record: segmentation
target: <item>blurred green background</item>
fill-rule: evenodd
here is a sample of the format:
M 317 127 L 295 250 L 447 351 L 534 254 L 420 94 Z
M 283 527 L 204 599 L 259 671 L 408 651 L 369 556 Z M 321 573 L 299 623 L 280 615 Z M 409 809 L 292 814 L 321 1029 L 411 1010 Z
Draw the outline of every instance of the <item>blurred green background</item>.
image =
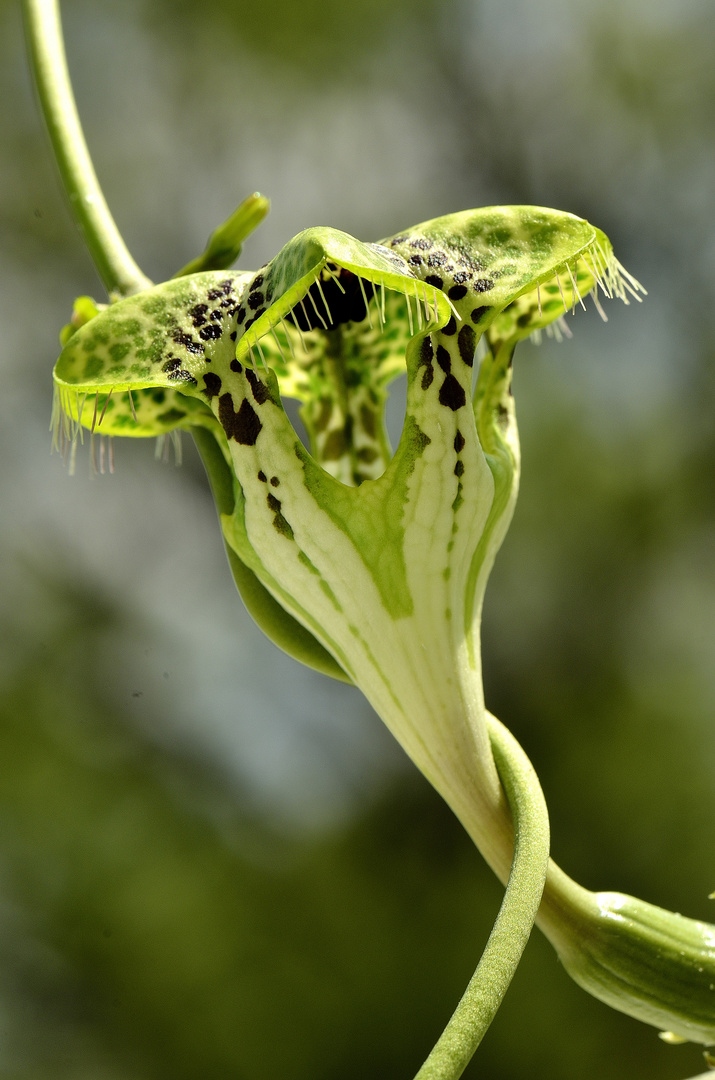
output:
M 715 273 L 715 8 L 710 0 L 328 0 L 201 0 L 66 0 L 63 6 L 71 71 L 96 168 L 128 245 L 147 274 L 160 281 L 200 251 L 209 232 L 256 188 L 273 198 L 272 214 L 246 246 L 241 266 L 259 266 L 304 226 L 326 223 L 370 240 L 458 208 L 513 202 L 556 206 L 589 218 L 610 234 L 620 259 L 650 290 L 643 306 L 609 304 L 607 326 L 591 310 L 574 318 L 574 341 L 520 347 L 515 386 L 525 459 L 520 505 L 488 590 L 483 635 L 488 705 L 515 731 L 537 766 L 551 807 L 554 855 L 583 885 L 627 891 L 686 914 L 715 921 L 713 855 L 715 650 L 715 334 L 713 284 Z M 500 901 L 499 888 L 445 807 L 398 750 L 357 692 L 301 669 L 259 636 L 234 593 L 201 466 L 188 443 L 182 469 L 156 461 L 150 444 L 118 442 L 116 475 L 93 478 L 86 452 L 73 479 L 49 452 L 50 370 L 75 294 L 103 295 L 63 203 L 26 70 L 18 4 L 0 0 L 0 263 L 2 331 L 0 586 L 0 1076 L 9 1080 L 399 1080 L 413 1075 L 467 983 Z M 599 1005 L 571 983 L 537 932 L 510 991 L 467 1076 L 506 1080 L 681 1080 L 704 1069 L 700 1048 L 665 1046 L 650 1029 Z M 399 392 L 390 409 L 399 427 Z

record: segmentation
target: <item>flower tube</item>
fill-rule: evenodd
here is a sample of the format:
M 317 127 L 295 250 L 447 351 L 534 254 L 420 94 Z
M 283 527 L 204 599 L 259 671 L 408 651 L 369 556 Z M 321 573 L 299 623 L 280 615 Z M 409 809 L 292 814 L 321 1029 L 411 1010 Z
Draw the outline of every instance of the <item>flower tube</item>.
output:
M 359 687 L 421 771 L 449 803 L 497 874 L 506 881 L 512 857 L 512 823 L 493 757 L 482 687 L 479 630 L 486 580 L 513 513 L 519 478 L 519 448 L 511 385 L 511 363 L 517 342 L 537 332 L 560 333 L 565 313 L 598 291 L 627 300 L 643 290 L 618 263 L 604 234 L 574 215 L 533 207 L 493 207 L 442 217 L 372 245 L 331 229 L 306 229 L 257 273 L 218 270 L 189 274 L 127 298 L 92 316 L 68 337 L 55 371 L 57 444 L 71 450 L 88 427 L 91 437 L 165 435 L 182 428 L 194 432 L 208 467 L 234 577 L 251 613 L 275 642 L 299 659 Z M 705 1043 L 715 1040 L 713 929 L 617 894 L 589 894 L 552 864 L 539 919 L 572 975 L 592 993 L 639 1018 Z M 403 371 L 408 377 L 404 429 L 393 454 L 383 422 L 387 387 Z M 284 410 L 283 397 L 298 398 L 310 442 L 306 450 Z

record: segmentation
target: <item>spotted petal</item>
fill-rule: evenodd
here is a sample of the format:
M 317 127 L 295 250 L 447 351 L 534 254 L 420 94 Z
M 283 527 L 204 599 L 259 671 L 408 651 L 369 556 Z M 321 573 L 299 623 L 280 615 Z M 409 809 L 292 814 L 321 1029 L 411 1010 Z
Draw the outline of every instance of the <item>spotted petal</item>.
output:
M 439 218 L 379 244 L 366 244 L 333 229 L 306 229 L 256 274 L 203 273 L 174 280 L 116 304 L 79 329 L 66 344 L 55 373 L 60 401 L 73 426 L 96 424 L 111 433 L 149 434 L 173 425 L 206 428 L 235 473 L 233 507 L 224 527 L 228 544 L 265 590 L 322 644 L 351 678 L 373 683 L 373 700 L 395 699 L 395 670 L 424 675 L 421 653 L 393 665 L 382 643 L 395 621 L 413 619 L 413 644 L 435 633 L 440 641 L 436 670 L 453 670 L 455 651 L 466 649 L 471 666 L 478 665 L 476 630 L 486 574 L 508 523 L 518 478 L 518 446 L 509 387 L 511 352 L 518 338 L 549 323 L 598 281 L 620 281 L 607 239 L 585 221 L 553 210 L 497 207 Z M 394 458 L 384 430 L 383 409 L 387 384 L 408 369 L 408 411 L 402 438 Z M 305 452 L 283 410 L 282 395 L 301 399 L 312 453 Z M 480 371 L 472 407 L 472 370 L 478 337 L 485 331 L 491 347 Z M 546 292 L 556 279 L 561 305 L 558 310 Z M 154 395 L 174 394 L 170 409 Z M 385 619 L 377 644 L 368 644 Z M 571 288 L 559 279 L 569 269 Z
M 82 424 L 117 433 L 148 434 L 176 425 L 195 429 L 212 480 L 234 576 L 253 613 L 271 636 L 295 657 L 357 683 L 416 763 L 459 816 L 487 859 L 503 874 L 511 853 L 511 828 L 489 746 L 480 670 L 479 623 L 486 578 L 511 517 L 518 484 L 519 450 L 510 381 L 513 350 L 521 338 L 551 327 L 589 293 L 638 298 L 641 288 L 619 265 L 605 236 L 579 217 L 538 208 L 497 207 L 438 218 L 378 244 L 365 244 L 332 229 L 307 229 L 257 274 L 202 273 L 175 280 L 101 311 L 83 305 L 56 368 L 59 428 L 74 437 Z M 653 1024 L 667 1023 L 676 1036 L 712 1040 L 712 928 L 614 894 L 589 895 L 552 865 L 541 920 L 572 975 L 598 997 Z M 393 455 L 385 435 L 382 416 L 387 384 L 403 369 L 407 374 L 407 406 L 403 433 Z M 302 445 L 283 407 L 283 396 L 299 398 L 310 437 L 310 452 Z M 475 380 L 473 368 L 480 337 L 485 347 Z M 91 425 L 84 408 L 94 402 Z
M 64 339 L 65 345 L 55 369 L 55 431 L 61 436 L 74 438 L 80 425 L 104 435 L 138 437 L 161 435 L 174 428 L 213 423 L 209 409 L 201 399 L 181 392 L 189 386 L 196 386 L 210 370 L 217 353 L 232 354 L 231 327 L 235 325 L 235 313 L 247 275 L 222 271 L 203 273 L 173 280 L 93 313 L 87 304 L 78 309 L 83 318 L 81 327 Z

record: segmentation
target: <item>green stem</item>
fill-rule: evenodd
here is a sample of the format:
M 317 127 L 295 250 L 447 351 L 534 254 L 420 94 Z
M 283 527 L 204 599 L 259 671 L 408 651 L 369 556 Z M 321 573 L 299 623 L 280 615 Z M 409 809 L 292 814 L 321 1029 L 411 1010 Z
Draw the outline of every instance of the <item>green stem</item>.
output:
M 488 715 L 490 739 L 497 766 L 509 803 L 515 830 L 514 850 L 511 870 L 500 910 L 478 966 L 463 996 L 438 1041 L 414 1080 L 456 1080 L 461 1076 L 492 1021 L 515 972 L 531 932 L 541 899 L 549 860 L 549 831 L 548 812 L 538 778 L 520 745 L 499 721 Z
M 111 298 L 116 299 L 142 291 L 152 284 L 135 263 L 124 243 L 106 203 L 92 164 L 77 111 L 67 66 L 58 4 L 57 0 L 23 0 L 31 62 L 37 86 L 40 102 L 65 190 L 68 196 L 73 214 L 100 276 Z

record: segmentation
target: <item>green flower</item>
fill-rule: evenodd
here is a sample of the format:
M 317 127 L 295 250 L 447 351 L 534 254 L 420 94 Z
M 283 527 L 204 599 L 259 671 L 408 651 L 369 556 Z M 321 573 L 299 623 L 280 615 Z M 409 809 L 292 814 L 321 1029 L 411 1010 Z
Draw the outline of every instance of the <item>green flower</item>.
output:
M 258 273 L 212 271 L 184 276 L 117 303 L 86 323 L 68 339 L 55 371 L 59 439 L 73 442 L 81 425 L 103 435 L 147 436 L 187 427 L 212 442 L 214 483 L 221 485 L 222 526 L 239 584 L 258 620 L 288 651 L 358 685 L 420 768 L 454 806 L 481 800 L 504 811 L 485 724 L 480 672 L 479 619 L 486 578 L 511 516 L 518 480 L 518 442 L 510 387 L 512 351 L 519 340 L 555 321 L 601 280 L 606 290 L 623 293 L 623 279 L 606 236 L 573 215 L 527 207 L 496 207 L 439 218 L 377 244 L 364 244 L 337 230 L 315 228 L 302 232 Z M 382 418 L 388 384 L 407 370 L 407 414 L 400 443 L 392 454 Z M 283 408 L 282 396 L 299 399 L 312 452 L 305 451 Z M 475 381 L 474 354 L 481 338 L 488 346 Z
M 604 234 L 574 215 L 532 207 L 494 207 L 442 217 L 372 245 L 326 227 L 305 230 L 257 273 L 211 270 L 181 276 L 100 310 L 81 300 L 55 371 L 55 431 L 59 448 L 72 450 L 86 427 L 97 436 L 165 436 L 182 428 L 193 432 L 209 470 L 234 578 L 251 613 L 275 642 L 306 664 L 357 684 L 413 760 L 453 808 L 491 865 L 504 880 L 511 862 L 512 826 L 493 760 L 481 681 L 479 626 L 487 577 L 512 515 L 519 479 L 518 437 L 510 386 L 513 351 L 520 340 L 541 330 L 558 333 L 562 316 L 589 294 L 636 295 L 641 287 L 620 267 Z M 582 889 L 552 866 L 539 921 L 579 983 L 626 1012 L 704 1043 L 715 1040 L 713 930 L 627 898 L 611 902 Z M 407 403 L 403 433 L 393 453 L 385 430 L 384 409 L 389 383 L 406 371 Z M 283 408 L 283 398 L 298 399 L 310 444 L 306 451 Z M 202 573 L 200 553 L 189 572 Z

